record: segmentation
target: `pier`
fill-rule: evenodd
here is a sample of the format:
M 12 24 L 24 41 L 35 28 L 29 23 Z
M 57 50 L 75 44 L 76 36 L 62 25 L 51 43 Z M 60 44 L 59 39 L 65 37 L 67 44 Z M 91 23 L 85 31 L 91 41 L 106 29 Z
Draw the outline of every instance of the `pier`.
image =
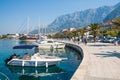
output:
M 81 54 L 83 55 L 83 59 L 81 63 L 76 71 L 72 77 L 71 80 L 120 80 L 120 46 L 116 46 L 110 43 L 89 43 L 86 45 L 82 44 L 82 43 L 78 45 L 77 43 L 72 43 L 67 42 L 67 45 L 72 45 L 72 47 L 76 48 L 76 46 L 79 46 L 80 50 L 82 49 L 83 52 Z

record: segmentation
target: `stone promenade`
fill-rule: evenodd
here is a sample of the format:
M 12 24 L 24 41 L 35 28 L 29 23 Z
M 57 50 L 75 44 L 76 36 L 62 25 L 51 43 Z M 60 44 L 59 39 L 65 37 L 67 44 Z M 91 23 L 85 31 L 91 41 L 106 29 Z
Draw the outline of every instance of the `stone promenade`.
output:
M 89 43 L 85 46 L 84 44 L 79 44 L 79 46 L 83 49 L 84 57 L 82 62 L 71 79 L 72 80 L 120 80 L 120 46 L 114 46 L 113 44 L 105 43 Z

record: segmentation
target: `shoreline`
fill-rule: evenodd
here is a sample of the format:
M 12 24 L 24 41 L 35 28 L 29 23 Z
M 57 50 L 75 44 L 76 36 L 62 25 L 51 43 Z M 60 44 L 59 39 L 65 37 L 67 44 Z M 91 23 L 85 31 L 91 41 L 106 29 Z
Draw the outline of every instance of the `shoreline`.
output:
M 119 77 L 120 72 L 120 68 L 119 70 L 120 64 L 120 46 L 115 46 L 114 44 L 106 43 L 88 43 L 86 46 L 83 44 L 82 43 L 78 45 L 79 44 L 72 43 L 68 43 L 70 42 L 67 43 L 75 46 L 80 46 L 78 47 L 82 48 L 83 52 L 83 56 L 84 56 L 82 61 L 78 68 L 75 72 L 71 79 L 72 80 L 120 80 L 120 75 Z

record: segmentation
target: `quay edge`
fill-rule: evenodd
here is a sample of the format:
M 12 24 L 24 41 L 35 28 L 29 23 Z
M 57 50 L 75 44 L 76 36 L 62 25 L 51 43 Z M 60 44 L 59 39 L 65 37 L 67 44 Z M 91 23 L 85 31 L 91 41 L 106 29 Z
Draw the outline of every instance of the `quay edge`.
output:
M 85 78 L 85 77 L 87 70 L 87 59 L 89 58 L 85 58 L 85 56 L 87 52 L 87 50 L 84 51 L 84 53 L 82 48 L 84 47 L 81 48 L 79 45 L 72 43 L 66 43 L 66 47 L 69 47 L 75 50 L 81 55 L 82 59 L 81 63 L 80 64 L 75 72 L 72 77 L 71 80 L 84 80 Z

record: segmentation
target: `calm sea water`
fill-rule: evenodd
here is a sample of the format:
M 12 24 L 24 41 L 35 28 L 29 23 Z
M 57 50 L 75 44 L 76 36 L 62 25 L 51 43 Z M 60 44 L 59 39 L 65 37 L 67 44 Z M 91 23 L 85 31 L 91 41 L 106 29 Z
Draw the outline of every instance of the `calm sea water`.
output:
M 68 60 L 64 61 L 63 61 L 59 63 L 55 66 L 51 66 L 47 68 L 43 67 L 35 68 L 25 67 L 21 68 L 23 67 L 10 67 L 6 66 L 4 60 L 14 53 L 14 52 L 18 52 L 18 54 L 21 54 L 22 50 L 21 52 L 15 51 L 11 48 L 14 46 L 20 44 L 25 44 L 23 43 L 22 43 L 18 40 L 0 40 L 0 80 L 70 80 L 70 79 L 76 70 L 79 65 L 81 61 L 81 57 L 80 56 L 77 52 L 69 48 L 62 49 L 48 50 L 41 50 L 41 55 L 43 54 L 48 55 L 52 55 L 64 58 L 68 58 Z M 31 52 L 32 54 L 32 51 Z

